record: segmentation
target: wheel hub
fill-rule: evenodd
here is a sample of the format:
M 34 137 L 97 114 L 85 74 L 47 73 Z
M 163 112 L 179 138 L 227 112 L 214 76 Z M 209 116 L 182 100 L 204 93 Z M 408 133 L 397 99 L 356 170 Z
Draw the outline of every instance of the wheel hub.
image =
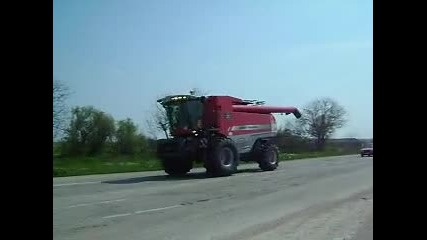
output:
M 233 151 L 229 148 L 225 148 L 221 150 L 220 155 L 219 157 L 222 165 L 228 167 L 232 165 L 233 159 L 233 155 L 234 157 Z

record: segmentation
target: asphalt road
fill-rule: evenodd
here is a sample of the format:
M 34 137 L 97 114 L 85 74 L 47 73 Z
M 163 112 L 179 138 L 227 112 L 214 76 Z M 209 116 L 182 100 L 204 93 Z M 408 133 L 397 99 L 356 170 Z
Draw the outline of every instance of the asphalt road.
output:
M 115 174 L 91 176 L 59 178 L 53 178 L 53 239 L 60 240 L 64 239 L 142 240 L 183 239 L 187 240 L 222 239 L 226 240 L 245 239 L 256 240 L 273 239 L 329 240 L 340 239 L 368 240 L 373 238 L 373 158 L 361 158 L 357 156 L 345 156 L 282 162 L 278 170 L 271 172 L 259 172 L 257 165 L 241 165 L 238 173 L 230 177 L 214 178 L 206 178 L 203 169 L 193 170 L 190 176 L 180 179 L 169 178 L 161 172 Z

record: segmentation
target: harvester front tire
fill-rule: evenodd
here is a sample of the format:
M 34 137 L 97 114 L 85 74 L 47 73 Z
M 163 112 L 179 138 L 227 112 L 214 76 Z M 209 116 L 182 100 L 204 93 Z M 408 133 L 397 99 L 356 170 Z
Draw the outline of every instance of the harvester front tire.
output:
M 182 176 L 188 173 L 192 168 L 192 163 L 186 160 L 182 160 L 178 158 L 167 158 L 162 160 L 162 162 L 164 170 L 168 175 L 173 176 Z
M 233 142 L 229 139 L 218 139 L 211 148 L 208 155 L 207 161 L 205 165 L 208 174 L 215 177 L 224 176 L 229 176 L 233 174 L 237 171 L 237 168 L 239 156 L 238 152 Z
M 276 169 L 278 167 L 279 163 L 279 155 L 278 148 L 273 144 L 271 143 L 266 143 L 259 147 L 257 154 L 257 158 L 260 169 L 264 171 L 272 171 Z

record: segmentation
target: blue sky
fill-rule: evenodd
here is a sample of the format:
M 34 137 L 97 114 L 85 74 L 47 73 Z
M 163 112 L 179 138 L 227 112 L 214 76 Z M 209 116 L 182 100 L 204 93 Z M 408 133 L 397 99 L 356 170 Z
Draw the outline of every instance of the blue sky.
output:
M 143 128 L 147 117 L 159 96 L 170 93 L 186 93 L 193 87 L 199 88 L 212 95 L 230 95 L 243 98 L 264 100 L 267 104 L 302 107 L 310 101 L 319 97 L 332 97 L 347 109 L 349 122 L 347 126 L 337 132 L 336 137 L 372 137 L 373 127 L 373 12 L 372 1 L 360 0 L 271 0 L 265 1 L 245 0 L 86 0 L 54 0 L 53 36 L 54 77 L 63 81 L 74 91 L 68 102 L 72 106 L 92 105 L 110 113 L 117 119 L 130 117 Z M 278 118 L 282 121 L 293 117 L 289 116 Z

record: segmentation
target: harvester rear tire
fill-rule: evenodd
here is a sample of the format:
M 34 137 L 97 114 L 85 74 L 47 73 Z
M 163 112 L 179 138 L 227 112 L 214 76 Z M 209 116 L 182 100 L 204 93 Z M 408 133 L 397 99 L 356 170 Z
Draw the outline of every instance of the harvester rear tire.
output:
M 182 176 L 186 174 L 192 169 L 192 162 L 185 159 L 173 158 L 166 158 L 162 160 L 162 162 L 164 170 L 168 175 L 173 176 Z
M 224 176 L 229 176 L 233 174 L 237 171 L 237 168 L 239 156 L 238 152 L 233 142 L 229 139 L 223 138 L 225 139 L 218 139 L 213 145 L 209 151 L 207 159 L 205 166 L 208 174 L 215 177 Z
M 257 152 L 257 160 L 260 168 L 264 171 L 272 171 L 276 169 L 278 167 L 279 163 L 279 154 L 277 146 L 271 143 L 266 143 L 261 145 Z

